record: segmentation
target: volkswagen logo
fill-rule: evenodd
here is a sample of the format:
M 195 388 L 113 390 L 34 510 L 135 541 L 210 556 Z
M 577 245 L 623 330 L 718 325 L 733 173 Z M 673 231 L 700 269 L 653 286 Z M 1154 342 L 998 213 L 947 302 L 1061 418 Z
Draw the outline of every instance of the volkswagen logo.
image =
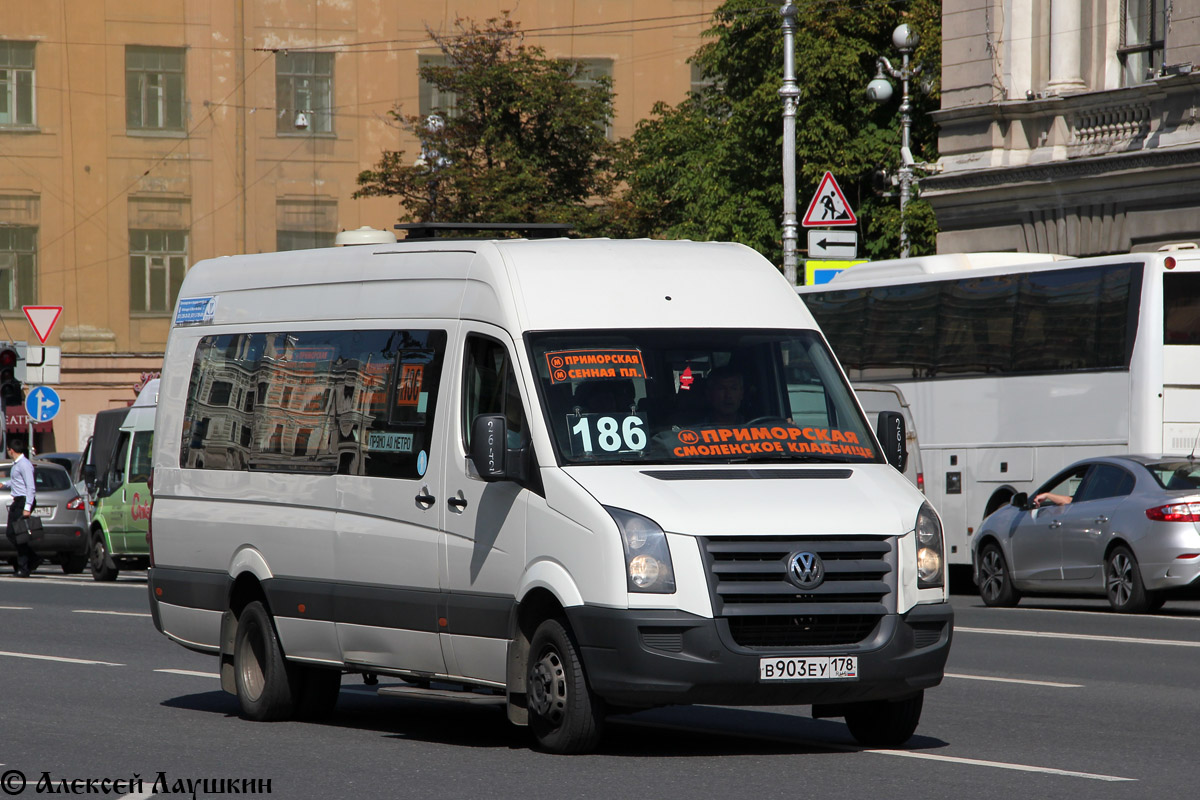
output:
M 788 577 L 800 589 L 809 590 L 814 589 L 823 583 L 825 572 L 823 562 L 817 554 L 805 551 L 793 554 L 788 561 Z

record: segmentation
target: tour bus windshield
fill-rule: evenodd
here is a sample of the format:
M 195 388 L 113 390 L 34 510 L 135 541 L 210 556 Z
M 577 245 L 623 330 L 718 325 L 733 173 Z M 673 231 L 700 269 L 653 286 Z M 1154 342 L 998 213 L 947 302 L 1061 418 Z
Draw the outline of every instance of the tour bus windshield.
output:
M 821 337 L 816 332 L 715 329 L 578 331 L 531 334 L 529 340 L 547 420 L 562 464 L 804 462 L 866 463 L 882 461 L 852 394 Z

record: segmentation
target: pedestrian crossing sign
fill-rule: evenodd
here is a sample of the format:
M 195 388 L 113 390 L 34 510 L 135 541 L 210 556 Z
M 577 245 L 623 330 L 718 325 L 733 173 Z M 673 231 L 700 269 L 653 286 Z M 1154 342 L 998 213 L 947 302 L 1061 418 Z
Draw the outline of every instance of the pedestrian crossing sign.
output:
M 831 172 L 826 171 L 802 221 L 803 227 L 844 226 L 853 226 L 857 224 L 857 219 L 835 178 Z

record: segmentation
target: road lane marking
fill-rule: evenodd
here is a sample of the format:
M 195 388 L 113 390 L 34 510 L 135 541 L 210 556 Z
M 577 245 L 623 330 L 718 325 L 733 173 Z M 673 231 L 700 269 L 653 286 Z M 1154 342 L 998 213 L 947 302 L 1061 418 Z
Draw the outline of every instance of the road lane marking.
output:
M 152 615 L 147 612 L 132 612 L 105 610 L 85 610 L 75 609 L 72 613 L 93 614 L 98 614 L 120 616 L 126 616 L 150 618 Z
M 32 607 L 20 606 L 0 606 L 0 610 L 32 610 Z
M 1009 629 L 993 629 L 966 627 L 961 627 L 956 625 L 953 630 L 957 633 L 974 633 L 1037 638 L 1064 639 L 1068 640 L 1134 644 L 1146 644 L 1181 647 L 1200 648 L 1200 641 L 1177 640 L 1083 634 L 1076 634 Z
M 1039 686 L 1055 688 L 1082 688 L 1083 685 L 1077 684 L 1055 682 L 1026 679 L 1004 678 L 1000 677 L 950 673 L 944 673 L 945 677 L 958 679 L 984 681 Z
M 78 659 L 74 658 L 4 651 L 0 651 L 0 656 L 67 663 L 81 664 L 85 665 L 124 666 L 124 664 L 94 660 Z
M 127 794 L 117 799 L 119 800 L 147 800 L 155 795 L 154 790 L 147 790 L 142 792 L 131 794 Z
M 866 750 L 864 752 L 966 765 L 988 767 L 1018 771 L 1080 778 L 1110 782 L 1134 782 L 1138 779 L 1125 777 L 1059 769 L 1006 762 L 991 761 L 903 750 Z
M 177 669 L 156 669 L 153 671 L 161 673 L 183 675 L 188 676 L 219 679 L 221 674 L 207 672 Z

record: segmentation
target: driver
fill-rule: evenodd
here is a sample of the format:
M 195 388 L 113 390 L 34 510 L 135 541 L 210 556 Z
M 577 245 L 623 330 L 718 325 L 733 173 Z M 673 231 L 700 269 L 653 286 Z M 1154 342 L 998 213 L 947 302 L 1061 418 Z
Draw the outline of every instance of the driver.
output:
M 705 383 L 705 393 L 708 409 L 704 423 L 716 425 L 738 425 L 744 421 L 741 408 L 744 396 L 744 376 L 732 367 L 726 366 L 712 370 L 707 377 Z

